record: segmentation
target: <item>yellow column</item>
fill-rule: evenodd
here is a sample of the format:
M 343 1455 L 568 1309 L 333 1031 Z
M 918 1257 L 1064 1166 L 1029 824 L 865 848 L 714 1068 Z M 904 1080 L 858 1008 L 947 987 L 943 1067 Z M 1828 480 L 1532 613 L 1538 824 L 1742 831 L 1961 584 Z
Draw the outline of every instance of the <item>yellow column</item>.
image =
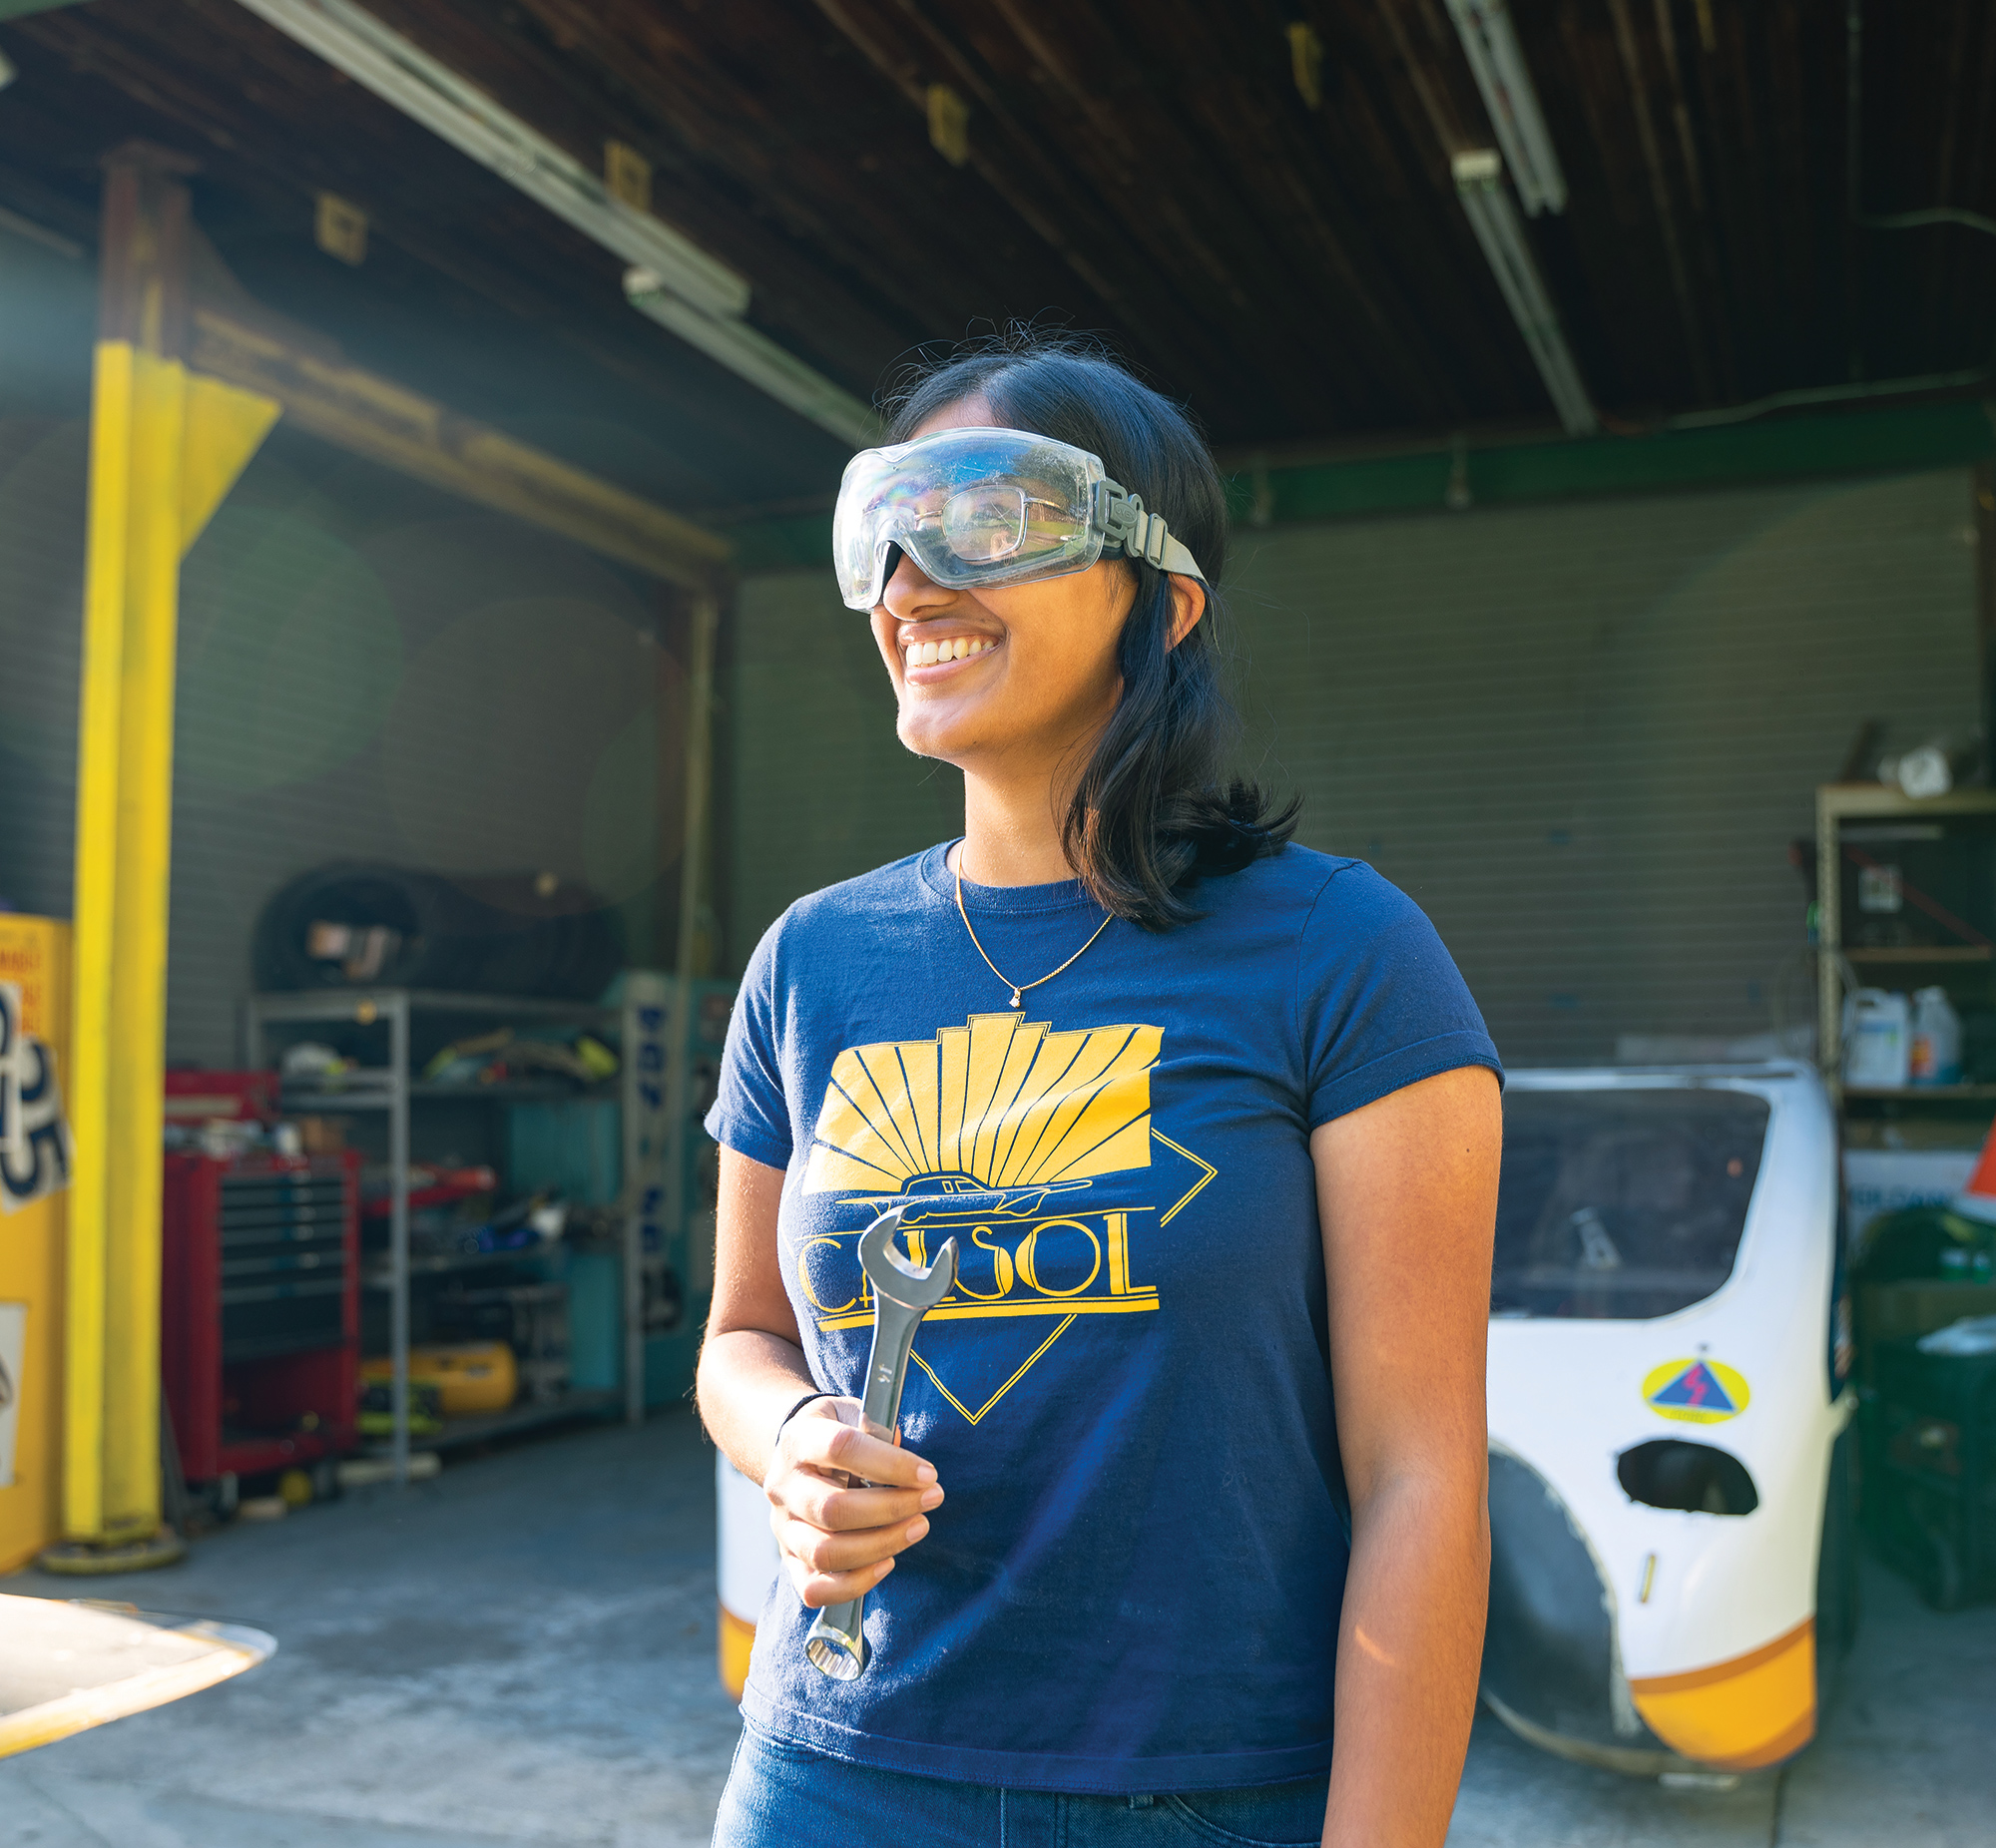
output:
M 187 372 L 180 353 L 186 320 L 187 193 L 155 153 L 134 148 L 107 161 L 100 333 L 94 382 L 75 873 L 74 1050 L 70 1113 L 77 1156 L 70 1205 L 64 1524 L 69 1541 L 87 1548 L 149 1544 L 161 1529 L 159 1435 L 161 1140 L 178 589 L 181 560 L 279 414 L 274 401 Z

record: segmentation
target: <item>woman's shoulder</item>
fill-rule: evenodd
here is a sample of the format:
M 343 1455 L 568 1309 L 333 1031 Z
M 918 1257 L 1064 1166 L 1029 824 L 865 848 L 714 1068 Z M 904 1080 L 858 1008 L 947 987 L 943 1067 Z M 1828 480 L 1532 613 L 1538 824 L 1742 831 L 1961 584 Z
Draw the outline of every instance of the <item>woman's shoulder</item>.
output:
M 1248 907 L 1264 916 L 1271 911 L 1292 913 L 1297 930 L 1329 928 L 1343 934 L 1386 928 L 1422 915 L 1412 900 L 1364 860 L 1319 851 L 1291 842 L 1238 871 L 1204 882 L 1199 901 L 1210 911 Z
M 755 961 L 768 962 L 789 951 L 808 948 L 830 941 L 849 944 L 855 923 L 876 930 L 883 921 L 930 907 L 937 901 L 924 874 L 924 864 L 942 849 L 935 846 L 796 898 L 768 927 L 755 954 Z

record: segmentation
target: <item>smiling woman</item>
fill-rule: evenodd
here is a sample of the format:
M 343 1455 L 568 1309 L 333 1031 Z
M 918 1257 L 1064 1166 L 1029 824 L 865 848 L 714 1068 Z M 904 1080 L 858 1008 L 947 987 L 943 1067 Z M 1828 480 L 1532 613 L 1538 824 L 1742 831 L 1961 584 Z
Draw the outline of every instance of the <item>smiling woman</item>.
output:
M 792 904 L 749 960 L 709 1127 L 723 1147 L 716 1291 L 698 1381 L 702 1415 L 733 1463 L 764 1489 L 785 1571 L 759 1617 L 743 1707 L 748 1726 L 717 1823 L 726 1847 L 1058 1837 L 1080 1845 L 1185 1838 L 1438 1846 L 1446 1829 L 1473 1704 L 1487 1570 L 1482 1383 L 1499 1129 L 1495 1051 L 1448 955 L 1417 908 L 1365 867 L 1290 844 L 1294 814 L 1226 772 L 1234 725 L 1214 637 L 1226 510 L 1213 460 L 1180 410 L 1099 355 L 1032 344 L 969 353 L 916 380 L 883 445 L 848 464 L 833 533 L 841 600 L 869 618 L 906 748 L 963 772 L 965 836 Z M 897 1442 L 859 1419 L 875 1303 L 859 1244 L 890 1213 L 918 1265 L 954 1236 L 964 1262 L 916 1335 Z M 837 1681 L 806 1646 L 815 1612 L 865 1601 L 864 1628 Z
M 875 634 L 901 699 L 901 741 L 920 754 L 961 763 L 961 747 L 985 756 L 1028 734 L 1060 750 L 1059 763 L 1042 765 L 1063 802 L 1060 873 L 1078 872 L 1105 909 L 1153 930 L 1188 921 L 1194 908 L 1177 888 L 1200 876 L 1232 871 L 1289 838 L 1297 804 L 1275 811 L 1254 786 L 1221 775 L 1238 727 L 1221 683 L 1219 583 L 1226 559 L 1225 491 L 1205 445 L 1183 413 L 1106 359 L 1058 347 L 1000 349 L 967 355 L 918 378 L 897 407 L 886 448 L 855 457 L 841 494 L 833 542 L 847 605 L 873 611 Z M 967 677 L 953 664 L 1010 649 Z M 979 720 L 1008 711 L 996 733 Z

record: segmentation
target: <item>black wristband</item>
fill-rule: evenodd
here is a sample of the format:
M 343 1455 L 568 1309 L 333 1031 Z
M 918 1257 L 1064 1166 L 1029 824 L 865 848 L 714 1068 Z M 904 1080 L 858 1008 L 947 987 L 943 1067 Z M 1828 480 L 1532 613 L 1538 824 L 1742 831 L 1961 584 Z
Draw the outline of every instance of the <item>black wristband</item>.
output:
M 776 1440 L 780 1441 L 781 1430 L 807 1405 L 819 1399 L 839 1397 L 838 1393 L 822 1390 L 814 1390 L 803 1395 L 792 1405 L 779 1422 L 776 1433 Z

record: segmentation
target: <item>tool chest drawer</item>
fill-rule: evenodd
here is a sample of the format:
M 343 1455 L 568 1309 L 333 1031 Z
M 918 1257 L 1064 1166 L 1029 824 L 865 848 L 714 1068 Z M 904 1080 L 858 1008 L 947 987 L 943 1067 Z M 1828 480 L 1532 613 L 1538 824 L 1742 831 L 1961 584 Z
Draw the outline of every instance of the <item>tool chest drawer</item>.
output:
M 238 1176 L 221 1178 L 219 1208 L 224 1233 L 276 1224 L 341 1223 L 346 1214 L 346 1194 L 343 1175 L 301 1177 Z
M 306 1158 L 253 1155 L 237 1157 L 174 1154 L 165 1158 L 162 1364 L 184 1471 L 193 1482 L 286 1465 L 349 1447 L 353 1431 L 358 1353 L 358 1157 L 354 1154 Z
M 326 1279 L 262 1281 L 224 1287 L 221 1291 L 221 1357 L 226 1362 L 339 1345 L 343 1337 L 345 1282 L 339 1276 Z
M 224 1245 L 219 1274 L 226 1281 L 232 1278 L 272 1276 L 297 1272 L 320 1272 L 337 1278 L 345 1269 L 344 1241 L 336 1234 L 311 1240 L 286 1240 L 280 1243 L 261 1243 L 247 1248 Z

